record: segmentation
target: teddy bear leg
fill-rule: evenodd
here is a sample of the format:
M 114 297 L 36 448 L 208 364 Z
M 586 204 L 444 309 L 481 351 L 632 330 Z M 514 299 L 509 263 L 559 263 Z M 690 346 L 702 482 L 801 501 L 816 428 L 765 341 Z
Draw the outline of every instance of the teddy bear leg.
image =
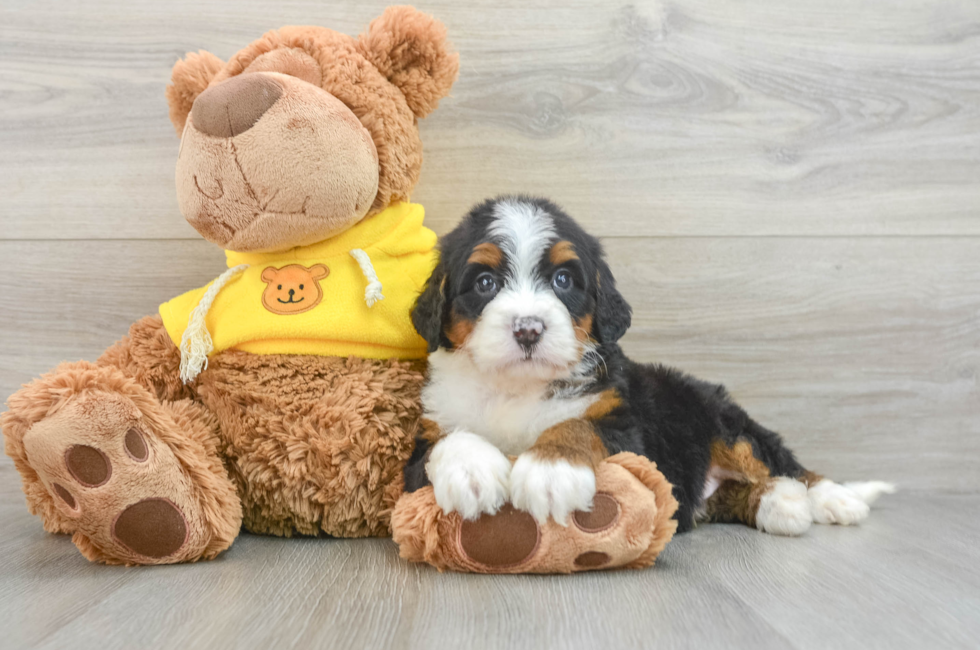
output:
M 652 462 L 634 454 L 622 453 L 604 460 L 596 469 L 597 492 L 590 512 L 575 512 L 566 527 L 550 520 L 540 526 L 530 514 L 515 509 L 508 503 L 495 515 L 484 515 L 474 521 L 463 521 L 456 512 L 446 516 L 436 503 L 431 485 L 403 495 L 396 505 L 392 520 L 393 536 L 404 559 L 431 564 L 439 569 L 483 573 L 567 573 L 609 568 L 642 568 L 650 566 L 674 534 L 677 523 L 672 517 L 678 505 L 672 494 L 670 485 Z
M 86 558 L 109 564 L 164 564 L 212 558 L 232 544 L 241 525 L 241 504 L 218 454 L 216 419 L 202 406 L 190 400 L 162 402 L 116 368 L 80 363 L 66 365 L 20 389 L 8 402 L 10 408 L 2 420 L 7 452 L 20 470 L 31 511 L 41 516 L 48 531 L 74 533 L 73 540 Z

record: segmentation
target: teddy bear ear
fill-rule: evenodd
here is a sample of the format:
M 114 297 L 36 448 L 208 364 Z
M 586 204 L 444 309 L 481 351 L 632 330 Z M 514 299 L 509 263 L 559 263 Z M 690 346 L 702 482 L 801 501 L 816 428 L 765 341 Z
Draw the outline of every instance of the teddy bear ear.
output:
M 410 108 L 418 118 L 424 117 L 436 108 L 440 99 L 447 96 L 457 76 L 459 64 L 458 57 L 448 42 L 444 25 L 433 17 L 408 6 L 394 6 L 386 9 L 380 17 L 376 18 L 359 38 L 358 45 L 363 55 L 393 84 L 401 90 Z
M 196 53 L 188 52 L 184 59 L 177 61 L 172 70 L 171 83 L 166 89 L 166 95 L 169 107 L 170 118 L 179 136 L 182 134 L 187 117 L 197 96 L 207 88 L 210 82 L 225 64 L 218 57 L 206 51 L 202 50 Z

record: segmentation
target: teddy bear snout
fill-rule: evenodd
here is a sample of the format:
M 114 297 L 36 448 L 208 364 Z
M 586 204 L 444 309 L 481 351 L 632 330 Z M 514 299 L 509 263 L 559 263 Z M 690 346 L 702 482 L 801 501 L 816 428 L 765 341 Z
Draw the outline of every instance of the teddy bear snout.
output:
M 243 74 L 231 78 L 209 88 L 200 94 L 194 101 L 191 112 L 191 119 L 195 128 L 205 134 L 217 137 L 231 137 L 236 136 L 250 129 L 279 99 L 283 93 L 283 87 L 274 79 L 264 74 Z

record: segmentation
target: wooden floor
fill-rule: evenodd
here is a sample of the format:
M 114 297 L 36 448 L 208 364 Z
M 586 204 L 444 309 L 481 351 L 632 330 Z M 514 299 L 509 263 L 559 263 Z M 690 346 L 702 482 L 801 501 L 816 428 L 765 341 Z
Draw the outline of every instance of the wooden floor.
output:
M 605 241 L 617 277 L 636 314 L 624 347 L 638 360 L 667 362 L 726 385 L 758 420 L 782 432 L 807 466 L 840 479 L 895 480 L 905 491 L 885 500 L 866 525 L 854 530 L 819 527 L 800 540 L 775 539 L 738 527 L 707 527 L 674 541 L 653 571 L 552 578 L 442 575 L 400 562 L 389 541 L 291 541 L 245 537 L 215 563 L 147 570 L 125 570 L 88 565 L 66 539 L 47 536 L 26 512 L 11 462 L 0 458 L 0 647 L 371 647 L 794 647 L 821 648 L 980 647 L 980 590 L 976 517 L 980 500 L 980 1 L 968 0 L 745 0 L 739 1 L 440 0 L 417 5 L 443 19 L 461 55 L 461 75 L 451 98 L 421 124 L 427 159 L 414 200 L 426 206 L 428 224 L 444 234 L 471 204 L 497 192 L 529 192 L 552 197 Z M 383 9 L 384 1 L 151 0 L 0 0 L 0 399 L 61 360 L 93 358 L 163 300 L 213 279 L 223 268 L 223 254 L 197 236 L 177 211 L 173 176 L 178 144 L 162 96 L 171 65 L 186 51 L 204 48 L 225 59 L 267 29 L 286 24 L 320 24 L 355 34 Z
M 623 648 L 882 649 L 976 648 L 980 642 L 980 528 L 978 496 L 904 492 L 884 500 L 865 524 L 856 528 L 817 526 L 800 539 L 772 537 L 742 526 L 710 525 L 674 539 L 652 570 L 553 576 L 482 576 L 444 573 L 401 561 L 391 540 L 294 540 L 244 535 L 217 561 L 192 565 L 131 569 L 93 565 L 82 559 L 67 537 L 47 535 L 26 512 L 18 495 L 4 494 L 0 509 L 4 524 L 0 545 L 0 648 L 340 648 L 487 648 L 530 649 Z M 15 483 L 7 471 L 3 485 Z

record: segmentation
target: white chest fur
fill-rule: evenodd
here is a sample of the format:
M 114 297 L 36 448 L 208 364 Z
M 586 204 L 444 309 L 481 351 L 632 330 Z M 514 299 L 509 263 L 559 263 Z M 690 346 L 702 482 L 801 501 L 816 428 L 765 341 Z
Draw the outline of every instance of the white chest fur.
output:
M 508 387 L 499 385 L 494 379 L 478 372 L 465 355 L 440 350 L 429 357 L 430 379 L 422 394 L 426 417 L 436 422 L 444 432 L 465 431 L 477 434 L 489 441 L 505 454 L 518 455 L 530 447 L 544 430 L 563 421 L 582 416 L 587 407 L 597 399 L 597 395 L 584 395 L 569 397 L 549 397 L 547 386 Z

